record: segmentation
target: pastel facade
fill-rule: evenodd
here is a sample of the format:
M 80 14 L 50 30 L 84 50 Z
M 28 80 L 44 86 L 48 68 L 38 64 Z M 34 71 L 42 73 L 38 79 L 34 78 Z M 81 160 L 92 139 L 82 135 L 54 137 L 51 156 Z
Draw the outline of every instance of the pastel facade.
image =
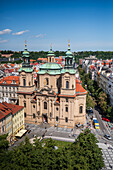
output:
M 5 102 L 4 104 L 9 108 L 12 110 L 12 130 L 13 138 L 20 130 L 25 129 L 24 118 L 24 107 L 22 106 L 15 105 L 8 103 Z
M 1 103 L 0 104 L 0 134 L 8 134 L 8 138 L 7 138 L 10 142 L 10 140 L 12 133 L 12 112 L 5 104 Z
M 18 91 L 19 99 L 19 105 L 20 105 L 24 106 L 25 110 L 24 109 L 25 121 L 26 123 L 39 124 L 43 123 L 41 122 L 46 122 L 52 126 L 67 127 L 73 127 L 78 123 L 84 124 L 86 121 L 86 96 L 87 92 L 83 88 L 79 82 L 76 78 L 76 71 L 73 66 L 74 66 L 72 52 L 71 54 L 70 48 L 70 44 L 69 44 L 65 59 L 65 66 L 63 69 L 61 65 L 56 63 L 54 53 L 51 48 L 47 56 L 47 63 L 46 63 L 42 65 L 37 73 L 37 81 L 35 85 L 34 83 L 33 74 L 33 70 L 31 66 L 29 60 L 30 62 L 29 52 L 28 52 L 26 47 L 25 46 L 25 51 L 23 53 L 23 65 L 21 69 L 20 67 L 19 73 L 20 77 L 19 79 L 20 83 Z
M 18 94 L 17 94 L 19 82 L 19 76 L 6 76 L 8 77 L 3 77 L 0 81 L 0 102 L 4 102 L 13 103 L 15 104 L 18 103 Z
M 6 102 L 2 102 L 4 103 L 0 103 L 0 134 L 8 134 L 8 138 L 7 139 L 11 142 L 17 133 L 21 131 L 23 129 L 25 129 L 24 120 L 24 107 L 16 105 L 10 104 Z

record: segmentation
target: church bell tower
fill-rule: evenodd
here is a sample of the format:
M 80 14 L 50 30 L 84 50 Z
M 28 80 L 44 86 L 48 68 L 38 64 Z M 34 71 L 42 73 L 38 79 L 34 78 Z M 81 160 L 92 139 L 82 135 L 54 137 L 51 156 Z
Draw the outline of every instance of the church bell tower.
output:
M 30 64 L 30 56 L 28 51 L 27 50 L 27 45 L 25 40 L 25 49 L 22 54 L 22 60 L 23 58 L 22 66 L 19 70 L 19 88 L 18 92 L 19 96 L 19 103 L 21 105 L 23 105 L 21 100 L 20 100 L 22 97 L 23 96 L 30 94 L 32 94 L 35 89 L 34 78 L 34 74 L 32 66 Z

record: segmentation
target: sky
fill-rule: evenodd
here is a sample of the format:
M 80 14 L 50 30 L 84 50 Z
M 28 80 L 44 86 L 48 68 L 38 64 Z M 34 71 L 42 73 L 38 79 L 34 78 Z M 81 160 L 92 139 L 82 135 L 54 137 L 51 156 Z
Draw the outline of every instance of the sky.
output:
M 9 50 L 20 51 L 24 50 L 25 39 L 27 42 L 28 51 L 49 51 L 51 43 L 53 50 L 65 51 L 67 50 L 68 40 L 70 40 L 71 50 L 74 51 L 94 51 L 98 50 L 109 51 L 113 51 L 113 0 L 31 0 L 21 0 L 17 1 L 11 0 L 7 0 L 3 1 L 0 1 L 0 50 Z

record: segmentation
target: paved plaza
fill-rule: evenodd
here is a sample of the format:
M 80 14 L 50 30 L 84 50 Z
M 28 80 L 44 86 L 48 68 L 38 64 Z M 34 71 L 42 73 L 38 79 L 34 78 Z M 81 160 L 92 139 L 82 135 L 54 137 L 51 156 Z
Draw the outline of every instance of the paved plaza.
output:
M 109 170 L 107 169 L 111 170 L 109 169 L 113 170 L 113 146 L 111 145 L 102 143 L 98 143 L 98 145 L 101 149 L 102 147 L 103 159 L 104 157 L 105 168 L 102 168 L 102 170 Z

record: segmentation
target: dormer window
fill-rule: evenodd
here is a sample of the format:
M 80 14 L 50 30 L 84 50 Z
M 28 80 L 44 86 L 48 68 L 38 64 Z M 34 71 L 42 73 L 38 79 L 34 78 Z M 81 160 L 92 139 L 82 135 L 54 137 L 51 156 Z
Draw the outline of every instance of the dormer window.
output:
M 66 81 L 66 89 L 69 89 L 69 81 Z
M 23 79 L 23 86 L 26 86 L 26 81 L 27 80 Z
M 15 80 L 13 80 L 11 84 L 17 84 Z
M 7 84 L 6 81 L 3 81 L 3 84 Z

